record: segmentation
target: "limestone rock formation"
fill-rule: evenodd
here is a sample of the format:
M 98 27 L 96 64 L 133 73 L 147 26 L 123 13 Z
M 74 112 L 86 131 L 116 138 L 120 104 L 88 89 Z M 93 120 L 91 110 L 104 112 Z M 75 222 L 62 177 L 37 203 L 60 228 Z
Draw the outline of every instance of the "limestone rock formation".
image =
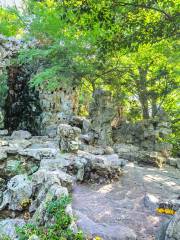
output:
M 148 151 L 142 150 L 138 147 L 131 144 L 115 144 L 114 147 L 115 152 L 117 153 L 120 158 L 123 158 L 130 161 L 135 161 L 139 163 L 150 165 L 158 167 L 162 167 L 162 166 L 166 161 L 166 156 L 164 156 L 161 152 L 155 151 Z
M 77 112 L 77 91 L 73 88 L 66 89 L 60 88 L 55 91 L 51 92 L 40 89 L 39 90 L 39 97 L 40 105 L 42 112 L 39 117 L 41 122 L 40 125 L 40 133 L 44 135 L 48 135 L 51 137 L 55 137 L 57 134 L 57 129 L 59 124 L 64 123 L 69 123 L 74 114 Z
M 111 123 L 115 115 L 115 111 L 111 95 L 111 92 L 106 91 L 102 90 L 96 90 L 93 94 L 93 98 L 94 100 L 90 106 L 90 117 L 92 121 L 91 123 L 91 127 L 94 132 L 95 136 L 97 139 L 98 144 L 105 145 L 112 145 L 112 128 Z
M 13 148 L 10 147 L 8 148 L 0 153 L 0 170 L 1 168 L 0 177 L 1 177 L 5 179 L 9 179 L 9 178 L 19 174 L 23 174 L 28 173 L 26 174 L 31 174 L 38 169 L 39 164 L 39 160 L 37 156 L 25 151 L 26 150 L 19 150 L 19 151 Z
M 173 166 L 179 169 L 180 169 L 180 158 L 175 158 L 171 157 L 167 159 L 167 164 L 170 164 L 168 165 Z
M 166 143 L 162 142 L 159 141 L 159 138 L 163 138 L 167 136 L 171 133 L 170 124 L 167 120 L 162 121 L 159 119 L 150 119 L 148 120 L 141 121 L 135 124 L 123 122 L 125 123 L 123 123 L 113 130 L 113 138 L 116 143 L 121 143 L 132 144 L 137 146 L 141 148 L 142 150 L 155 151 L 167 152 L 171 150 L 172 146 Z
M 133 230 L 125 226 L 120 226 L 103 224 L 99 224 L 94 222 L 86 216 L 81 213 L 76 211 L 76 215 L 80 218 L 79 219 L 77 222 L 78 226 L 82 228 L 82 230 L 89 234 L 91 236 L 98 236 L 102 238 L 102 239 L 125 240 L 137 240 L 137 237 Z
M 78 93 L 76 89 L 72 87 L 72 88 L 63 89 L 62 87 L 53 91 L 48 91 L 40 87 L 36 88 L 29 88 L 29 82 L 33 74 L 37 72 L 43 66 L 40 64 L 25 64 L 20 66 L 11 63 L 10 59 L 16 56 L 20 49 L 25 49 L 37 46 L 39 43 L 34 40 L 27 42 L 13 38 L 7 37 L 0 35 L 0 76 L 6 68 L 7 72 L 7 86 L 8 90 L 5 96 L 1 96 L 0 103 L 0 129 L 6 128 L 11 131 L 22 129 L 30 131 L 33 134 L 37 134 L 48 135 L 52 137 L 56 136 L 58 124 L 62 123 L 69 122 L 71 117 L 77 112 L 78 101 L 77 97 Z
M 8 130 L 4 129 L 0 130 L 0 137 L 5 136 L 9 135 L 8 134 Z
M 69 192 L 72 188 L 72 181 L 71 177 L 63 172 L 59 171 L 47 171 L 46 169 L 42 169 L 38 171 L 32 176 L 33 192 L 33 193 L 36 197 L 34 201 L 32 201 L 31 206 L 30 204 L 29 211 L 34 214 L 30 222 L 33 223 L 40 225 L 43 225 L 47 223 L 49 223 L 50 219 L 48 219 L 48 217 L 46 213 L 46 203 L 54 199 L 57 199 L 65 195 L 68 195 L 68 190 L 69 188 Z
M 146 193 L 146 194 L 143 200 L 144 202 L 144 206 L 147 208 L 153 210 L 151 211 L 155 211 L 158 206 L 159 200 L 157 197 L 149 193 Z
M 31 134 L 30 132 L 22 130 L 17 130 L 19 131 L 13 131 L 12 135 L 11 136 L 12 139 L 30 139 L 32 135 Z
M 70 126 L 71 125 L 65 124 L 60 124 L 58 127 L 58 134 L 60 138 L 59 147 L 60 145 L 60 150 L 64 152 L 77 152 L 79 148 L 79 138 L 81 130 L 79 128 Z
M 166 235 L 165 240 L 175 240 L 180 239 L 180 210 L 179 210 L 169 224 L 166 231 Z
M 69 165 L 68 167 L 68 171 L 75 173 L 77 176 L 77 180 L 81 181 L 81 182 L 85 181 L 86 182 L 94 182 L 98 183 L 111 182 L 115 180 L 118 180 L 123 173 L 123 168 L 125 164 L 125 162 L 123 159 L 119 159 L 118 155 L 114 154 L 106 155 L 97 155 L 89 154 L 85 152 L 79 152 L 77 156 L 74 157 L 71 161 L 70 167 Z
M 17 211 L 15 210 L 22 211 L 23 209 L 23 203 L 24 201 L 28 201 L 31 197 L 32 193 L 32 184 L 30 180 L 28 179 L 27 175 L 17 175 L 11 179 L 8 183 L 7 185 L 7 189 L 3 194 L 3 200 L 0 206 L 0 210 L 5 209 L 7 206 L 9 210 L 10 210 Z
M 7 235 L 10 239 L 14 240 L 18 239 L 16 238 L 18 237 L 15 229 L 17 228 L 15 227 L 22 227 L 25 223 L 26 222 L 22 219 L 7 219 L 5 220 L 0 220 L 0 230 L 1 228 L 0 235 L 0 239 L 6 239 L 7 237 Z

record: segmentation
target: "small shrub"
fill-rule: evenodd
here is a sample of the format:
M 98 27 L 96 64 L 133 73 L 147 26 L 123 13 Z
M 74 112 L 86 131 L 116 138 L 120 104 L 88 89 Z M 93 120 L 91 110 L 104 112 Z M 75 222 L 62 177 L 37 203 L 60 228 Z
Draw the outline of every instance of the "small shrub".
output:
M 49 217 L 54 219 L 54 224 L 47 226 L 49 227 L 41 226 L 37 226 L 33 224 L 27 224 L 21 228 L 16 228 L 19 239 L 20 240 L 26 240 L 30 239 L 35 236 L 36 236 L 41 240 L 83 240 L 85 239 L 82 233 L 83 232 L 74 233 L 69 227 L 73 220 L 71 216 L 69 216 L 66 212 L 66 208 L 67 206 L 71 201 L 70 197 L 64 196 L 60 198 L 60 199 L 49 202 L 47 204 L 46 210 Z

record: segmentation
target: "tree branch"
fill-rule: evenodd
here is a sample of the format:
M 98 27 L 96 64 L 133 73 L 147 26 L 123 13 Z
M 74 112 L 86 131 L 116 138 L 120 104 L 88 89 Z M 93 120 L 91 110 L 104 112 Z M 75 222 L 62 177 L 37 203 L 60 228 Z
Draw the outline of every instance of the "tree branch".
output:
M 163 10 L 152 6 L 148 6 L 143 4 L 136 4 L 130 3 L 120 2 L 116 2 L 122 6 L 133 6 L 137 8 L 141 8 L 153 10 L 157 11 L 163 14 L 164 14 L 167 19 L 172 20 L 172 16 Z

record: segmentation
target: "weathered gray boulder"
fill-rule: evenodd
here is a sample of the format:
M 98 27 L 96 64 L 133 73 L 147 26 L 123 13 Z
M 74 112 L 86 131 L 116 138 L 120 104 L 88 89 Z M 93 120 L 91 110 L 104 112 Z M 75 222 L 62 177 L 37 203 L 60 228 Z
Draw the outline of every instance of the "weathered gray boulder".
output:
M 63 196 L 68 195 L 68 191 L 67 188 L 61 186 L 56 183 L 56 184 L 50 186 L 46 184 L 42 187 L 38 193 L 36 200 L 33 201 L 29 209 L 30 212 L 34 213 L 30 222 L 39 225 L 45 225 L 46 223 L 49 224 L 51 220 L 48 217 L 46 210 L 47 204 L 48 202 L 53 200 L 54 199 L 58 199 L 62 197 Z
M 0 136 L 7 136 L 8 134 L 8 130 L 4 129 L 2 130 L 0 130 Z
M 126 159 L 130 161 L 136 161 L 137 159 L 136 155 L 137 157 L 139 152 L 139 147 L 135 146 L 136 145 L 122 143 L 120 144 L 116 144 L 113 146 L 114 150 L 118 155 L 121 158 Z
M 104 154 L 108 155 L 113 154 L 114 154 L 114 151 L 112 147 L 108 146 L 104 149 Z
M 165 239 L 163 240 L 179 240 L 180 238 L 180 208 L 169 223 L 167 227 L 165 235 Z
M 72 116 L 70 120 L 70 125 L 77 127 L 81 129 L 83 133 L 84 134 L 88 133 L 91 129 L 91 124 L 90 120 L 85 118 L 86 117 L 76 116 Z
M 65 169 L 71 164 L 71 161 L 69 159 L 69 155 L 67 154 L 60 154 L 55 157 L 57 158 L 43 158 L 40 163 L 40 169 L 45 169 L 51 171 L 58 169 L 64 170 Z
M 5 147 L 9 146 L 9 142 L 6 140 L 0 139 L 0 147 Z
M 70 175 L 58 169 L 57 169 L 53 171 L 48 170 L 45 168 L 41 169 L 40 169 L 32 175 L 33 183 L 33 185 L 42 185 L 46 183 L 46 186 L 48 183 L 48 186 L 52 186 L 52 185 L 57 183 L 59 185 L 65 187 L 70 191 L 72 190 L 73 179 L 72 178 Z
M 78 151 L 79 147 L 79 139 L 78 141 L 81 131 L 79 128 L 70 126 L 71 125 L 65 124 L 60 124 L 58 127 L 58 134 L 60 138 L 59 144 L 60 148 L 61 151 L 66 152 L 74 152 L 74 153 Z
M 8 140 L 8 144 L 9 146 L 10 147 L 6 148 L 8 153 L 12 153 L 16 151 L 17 152 L 30 146 L 31 145 L 31 141 L 30 140 L 22 139 L 14 139 L 12 140 Z
M 51 125 L 47 127 L 46 128 L 46 134 L 51 138 L 55 138 L 57 135 L 57 125 L 53 124 L 55 125 Z
M 180 158 L 175 158 L 171 157 L 167 159 L 167 165 L 168 163 L 171 167 L 172 166 L 176 167 L 180 169 Z
M 49 219 L 47 214 L 46 209 L 47 202 L 51 201 L 51 200 L 60 198 L 64 195 L 68 195 L 68 190 L 70 191 L 72 188 L 72 177 L 67 174 L 63 172 L 57 170 L 53 171 L 49 171 L 45 169 L 40 169 L 39 171 L 34 174 L 33 174 L 32 178 L 33 188 L 33 194 L 36 196 L 34 201 L 32 201 L 31 206 L 30 204 L 29 211 L 34 214 L 33 215 L 31 222 L 40 225 L 46 224 L 50 223 L 50 219 Z
M 95 137 L 94 139 L 94 133 L 93 132 L 89 132 L 85 134 L 81 134 L 80 137 L 81 141 L 85 143 L 86 144 L 93 144 L 94 142 Z
M 1 161 L 7 158 L 7 152 L 5 150 L 1 150 L 0 155 L 0 161 Z
M 50 224 L 51 218 L 50 220 L 46 211 L 47 203 L 52 200 L 61 198 L 63 196 L 68 195 L 68 193 L 67 188 L 65 188 L 59 185 L 60 186 L 51 186 L 47 192 L 45 192 L 42 190 L 39 194 L 36 201 L 34 201 L 30 207 L 30 211 L 36 210 L 35 211 L 32 218 L 30 222 L 40 225 Z
M 168 157 L 172 149 L 172 145 L 166 142 L 163 142 L 159 140 L 165 138 L 171 133 L 171 131 L 170 124 L 166 118 L 166 121 L 159 118 L 155 119 L 144 120 L 133 124 L 134 123 L 124 122 L 120 124 L 117 128 L 113 129 L 113 139 L 115 143 L 119 143 L 132 144 L 140 148 L 140 150 L 152 152 L 153 151 L 162 153 Z
M 34 146 L 27 148 L 20 151 L 19 152 L 20 155 L 25 156 L 32 157 L 38 160 L 41 160 L 43 158 L 51 158 L 55 157 L 57 153 L 57 149 L 56 149 L 53 147 L 48 147 L 44 146 L 46 147 L 41 146 L 33 147 Z
M 166 158 L 161 152 L 157 152 L 153 151 L 152 152 L 146 151 L 139 151 L 139 154 L 137 155 L 137 159 L 136 159 L 138 162 L 139 163 L 150 165 L 158 167 L 162 167 L 165 162 L 166 162 Z
M 177 161 L 177 168 L 180 169 L 180 158 L 178 158 Z
M 83 128 L 83 123 L 84 117 L 78 116 L 72 116 L 72 118 L 70 120 L 70 125 L 77 127 L 81 129 Z
M 0 206 L 0 210 L 7 208 L 10 210 L 17 211 L 15 210 L 22 211 L 23 209 L 23 202 L 25 201 L 29 201 L 32 195 L 32 184 L 30 180 L 28 179 L 27 175 L 17 175 L 10 180 L 7 185 L 7 190 L 3 192 L 3 200 Z
M 28 175 L 38 170 L 40 162 L 39 161 L 40 159 L 35 155 L 31 154 L 28 152 L 21 150 L 16 150 L 16 148 L 12 148 L 10 147 L 0 153 L 0 176 L 1 178 L 8 179 L 16 175 L 22 174 L 26 174 L 27 173 Z
M 6 239 L 14 240 L 18 239 L 17 236 L 18 238 L 16 231 L 16 227 L 23 227 L 24 224 L 25 226 L 25 221 L 22 219 L 8 219 L 0 221 L 0 238 L 1 240 Z
M 83 133 L 88 133 L 89 132 L 91 128 L 91 124 L 90 120 L 86 119 L 84 119 L 83 122 L 83 130 L 82 128 Z
M 77 112 L 78 100 L 77 95 L 78 97 L 77 91 L 69 86 L 67 87 L 69 88 L 61 88 L 51 92 L 52 91 L 47 91 L 40 89 L 39 92 L 40 107 L 42 112 L 40 115 L 40 123 L 39 121 L 40 129 L 40 133 L 43 135 L 47 135 L 51 137 L 53 137 L 57 136 L 57 129 L 59 124 L 62 123 L 69 123 L 71 119 L 76 113 Z
M 118 156 L 119 155 L 113 154 L 111 155 L 101 156 L 97 156 L 93 159 L 90 159 L 87 169 L 88 169 L 90 165 L 90 171 L 89 173 L 86 169 L 86 174 L 85 178 L 87 178 L 91 181 L 108 182 L 114 180 L 118 180 L 123 173 L 123 168 L 125 164 L 125 162 L 123 159 L 119 159 Z
M 145 164 L 154 166 L 158 167 L 162 167 L 162 166 L 166 161 L 166 157 L 162 152 L 150 151 L 141 150 L 140 148 L 131 144 L 115 144 L 114 147 L 115 152 L 117 153 L 120 158 L 122 158 L 126 159 L 130 161 L 135 161 L 139 163 L 140 164 Z
M 27 132 L 29 131 L 20 130 L 18 131 L 14 131 L 11 136 L 12 139 L 30 139 L 32 137 L 31 133 Z
M 137 240 L 137 237 L 134 231 L 128 227 L 127 227 L 123 225 L 113 225 L 101 224 L 94 222 L 89 218 L 78 211 L 75 212 L 75 213 L 78 218 L 77 223 L 77 224 L 86 234 L 91 236 L 92 237 L 98 236 L 102 238 L 102 239 L 115 240 Z
M 119 159 L 118 155 L 117 154 L 105 155 L 97 155 L 89 154 L 85 152 L 79 152 L 79 154 L 73 158 L 72 162 L 71 160 L 71 165 L 67 167 L 68 169 L 67 171 L 72 173 L 76 175 L 77 180 L 81 181 L 81 182 L 85 181 L 90 182 L 98 182 L 96 183 L 110 182 L 116 180 L 118 180 L 123 173 L 123 168 L 125 164 L 125 160 L 123 159 Z
M 158 206 L 159 200 L 157 197 L 149 193 L 146 193 L 146 194 L 143 200 L 144 202 L 144 206 L 149 209 L 155 211 Z

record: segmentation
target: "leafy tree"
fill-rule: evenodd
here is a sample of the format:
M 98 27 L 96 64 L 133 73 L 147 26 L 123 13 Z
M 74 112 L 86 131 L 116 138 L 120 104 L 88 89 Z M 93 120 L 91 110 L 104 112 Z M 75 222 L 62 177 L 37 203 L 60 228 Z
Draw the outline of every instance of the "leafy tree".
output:
M 11 8 L 5 9 L 1 7 L 0 8 L 0 34 L 10 37 L 10 36 L 14 36 L 22 33 L 22 31 L 24 27 L 23 23 L 19 17 L 19 16 L 18 12 L 14 9 Z
M 31 0 L 27 0 L 27 11 L 22 15 L 15 10 L 10 12 L 16 20 L 9 21 L 10 31 L 7 31 L 7 20 L 1 13 L 2 24 L 5 35 L 13 35 L 19 33 L 13 26 L 16 21 L 20 24 L 23 37 L 29 41 L 35 39 L 38 44 L 33 48 L 26 51 L 22 51 L 19 56 L 19 64 L 30 63 L 40 66 L 31 81 L 32 86 L 40 86 L 52 90 L 64 86 L 69 85 L 78 87 L 81 91 L 80 96 L 81 106 L 90 98 L 91 92 L 100 87 L 111 90 L 119 106 L 123 105 L 125 113 L 130 120 L 144 118 L 155 117 L 160 109 L 165 108 L 173 122 L 173 116 L 174 108 L 178 112 L 179 107 L 176 101 L 172 101 L 173 96 L 177 96 L 179 82 L 177 61 L 178 57 L 178 42 L 177 38 L 178 28 L 178 14 L 179 2 L 176 0 L 169 1 L 165 0 L 148 1 L 130 0 L 104 0 L 100 1 L 90 0 L 66 0 L 62 1 L 48 0 L 39 1 Z M 173 105 L 168 104 L 170 100 Z

